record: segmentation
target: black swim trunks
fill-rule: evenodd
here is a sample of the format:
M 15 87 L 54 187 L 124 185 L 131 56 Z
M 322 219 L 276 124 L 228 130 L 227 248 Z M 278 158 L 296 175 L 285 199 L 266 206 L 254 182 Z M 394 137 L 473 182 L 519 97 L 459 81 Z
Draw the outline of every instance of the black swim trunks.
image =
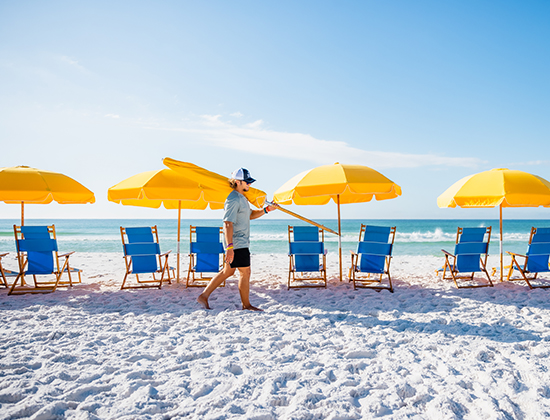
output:
M 249 248 L 240 248 L 238 249 L 234 249 L 234 258 L 232 263 L 230 263 L 230 267 L 232 268 L 245 267 L 250 267 L 250 253 Z

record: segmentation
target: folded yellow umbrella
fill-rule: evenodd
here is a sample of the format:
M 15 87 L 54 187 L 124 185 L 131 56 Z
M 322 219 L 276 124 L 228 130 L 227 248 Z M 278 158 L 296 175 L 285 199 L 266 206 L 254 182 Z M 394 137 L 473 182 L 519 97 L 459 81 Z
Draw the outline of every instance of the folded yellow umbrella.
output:
M 278 204 L 317 205 L 323 205 L 332 200 L 338 205 L 338 213 L 339 257 L 340 267 L 340 280 L 342 280 L 342 260 L 341 237 L 340 204 L 370 202 L 374 197 L 378 200 L 392 199 L 401 195 L 401 187 L 375 170 L 361 165 L 343 165 L 338 162 L 333 165 L 326 165 L 317 167 L 299 174 L 292 178 L 280 187 L 274 194 L 273 201 Z
M 39 204 L 47 204 L 55 201 L 61 204 L 74 204 L 95 203 L 95 198 L 94 193 L 73 179 L 63 174 L 49 171 L 41 170 L 25 166 L 19 166 L 15 167 L 10 167 L 0 168 L 0 200 L 10 204 L 21 204 L 21 224 L 24 225 L 24 203 Z
M 491 208 L 499 206 L 500 210 L 500 270 L 501 282 L 503 278 L 503 256 L 502 243 L 503 239 L 502 226 L 502 207 L 536 207 L 541 206 L 550 207 L 550 182 L 536 175 L 517 170 L 513 170 L 505 169 L 494 169 L 465 177 L 454 184 L 438 197 L 437 201 L 438 207 Z
M 228 177 L 223 176 L 191 163 L 184 162 L 169 158 L 164 158 L 163 163 L 168 167 L 176 171 L 181 175 L 198 182 L 201 186 L 208 187 L 212 192 L 211 196 L 223 204 L 228 195 L 232 192 L 232 188 L 229 186 Z M 250 187 L 249 191 L 244 194 L 251 204 L 258 208 L 262 208 L 265 202 L 267 196 L 265 192 L 256 188 Z

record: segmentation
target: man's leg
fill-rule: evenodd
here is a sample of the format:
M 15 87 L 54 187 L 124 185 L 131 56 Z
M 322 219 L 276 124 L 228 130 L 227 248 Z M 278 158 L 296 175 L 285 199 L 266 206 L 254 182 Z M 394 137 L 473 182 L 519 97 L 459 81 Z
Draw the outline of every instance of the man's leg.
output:
M 255 307 L 250 304 L 249 295 L 249 285 L 251 273 L 251 269 L 249 265 L 249 267 L 240 267 L 238 268 L 240 276 L 238 286 L 243 307 L 243 309 L 250 310 L 259 311 L 263 311 L 260 309 Z
M 235 273 L 235 268 L 231 268 L 227 263 L 223 270 L 219 272 L 216 276 L 214 276 L 201 294 L 197 299 L 197 302 L 202 305 L 206 309 L 211 309 L 208 303 L 208 299 L 211 294 L 217 287 L 221 285 L 224 281 Z

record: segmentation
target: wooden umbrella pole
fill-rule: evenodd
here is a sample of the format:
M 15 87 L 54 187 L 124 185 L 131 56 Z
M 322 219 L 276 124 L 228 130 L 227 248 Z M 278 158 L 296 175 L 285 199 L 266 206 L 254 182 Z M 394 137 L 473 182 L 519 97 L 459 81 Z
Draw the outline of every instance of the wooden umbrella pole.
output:
M 177 283 L 179 283 L 180 279 L 180 238 L 181 218 L 181 200 L 179 200 L 178 203 L 178 223 L 177 244 Z
M 25 225 L 24 224 L 24 203 L 25 202 L 21 201 L 21 226 Z
M 500 260 L 500 280 L 502 283 L 503 279 L 503 224 L 502 207 L 502 203 L 499 207 L 500 211 Z
M 339 267 L 340 281 L 342 281 L 342 253 L 341 232 L 341 223 L 340 206 L 340 202 L 339 193 L 337 196 L 338 216 L 338 235 L 339 255 Z
M 340 235 L 338 233 L 333 230 L 304 217 L 298 214 L 284 208 L 278 204 L 271 202 L 266 200 L 266 203 L 271 206 L 275 207 L 280 210 L 292 216 L 311 224 L 336 235 Z

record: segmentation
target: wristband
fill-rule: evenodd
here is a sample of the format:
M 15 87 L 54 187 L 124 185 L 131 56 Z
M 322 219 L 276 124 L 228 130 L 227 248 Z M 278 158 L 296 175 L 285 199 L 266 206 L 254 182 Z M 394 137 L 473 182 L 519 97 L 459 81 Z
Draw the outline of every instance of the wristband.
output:
M 268 213 L 267 207 L 266 206 L 263 210 L 265 215 L 266 214 Z
M 226 246 L 226 250 L 233 249 L 233 243 L 231 243 Z

